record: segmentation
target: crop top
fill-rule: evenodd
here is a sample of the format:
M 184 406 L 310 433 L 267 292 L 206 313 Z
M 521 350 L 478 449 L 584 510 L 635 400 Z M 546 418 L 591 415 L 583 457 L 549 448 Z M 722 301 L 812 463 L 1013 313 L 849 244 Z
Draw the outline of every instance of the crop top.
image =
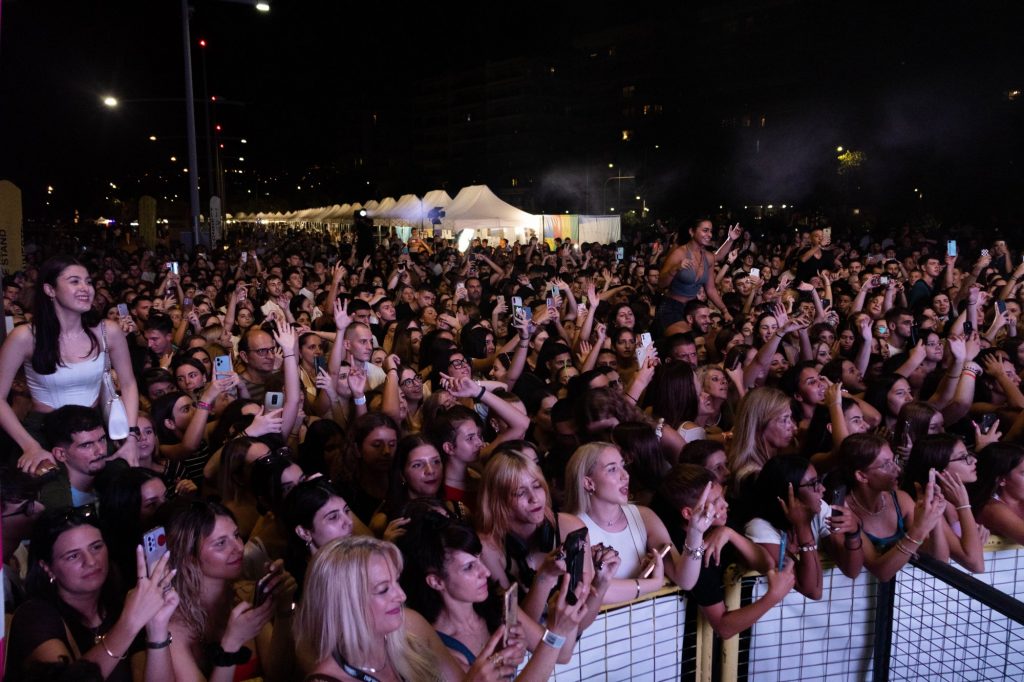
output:
M 91 407 L 98 403 L 102 378 L 105 370 L 104 351 L 101 340 L 99 351 L 94 358 L 64 365 L 58 365 L 54 373 L 43 375 L 36 372 L 32 366 L 31 357 L 23 364 L 28 387 L 34 401 L 52 408 L 57 409 L 65 405 L 79 405 Z
M 691 299 L 696 298 L 702 288 L 707 284 L 709 275 L 713 270 L 708 261 L 707 255 L 702 252 L 703 265 L 699 277 L 696 265 L 692 269 L 688 268 L 679 269 L 669 284 L 669 291 L 671 295 Z

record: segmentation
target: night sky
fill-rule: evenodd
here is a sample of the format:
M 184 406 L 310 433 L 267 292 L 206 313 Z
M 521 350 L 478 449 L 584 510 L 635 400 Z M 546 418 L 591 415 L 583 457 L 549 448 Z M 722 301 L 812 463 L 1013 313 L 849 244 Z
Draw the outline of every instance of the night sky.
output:
M 810 15 L 797 31 L 764 36 L 728 57 L 736 63 L 723 68 L 723 56 L 700 44 L 700 19 L 717 6 L 741 16 L 746 8 L 770 12 L 774 2 L 680 3 L 686 6 L 645 10 L 643 3 L 623 4 L 613 11 L 563 3 L 482 5 L 470 10 L 427 4 L 402 14 L 391 4 L 278 0 L 267 15 L 241 4 L 195 0 L 191 38 L 210 41 L 204 58 L 196 48 L 193 71 L 197 96 L 202 97 L 205 65 L 207 93 L 238 104 L 220 105 L 214 119 L 223 124 L 227 154 L 244 155 L 248 169 L 266 174 L 331 163 L 344 146 L 344 110 L 411 98 L 417 79 L 493 59 L 519 55 L 565 55 L 578 38 L 635 21 L 649 27 L 678 59 L 674 64 L 651 64 L 651 77 L 674 79 L 684 67 L 701 90 L 693 106 L 729 97 L 738 81 L 778 77 L 763 70 L 797 68 L 796 80 L 781 79 L 772 107 L 787 112 L 789 127 L 770 131 L 798 151 L 802 135 L 834 127 L 820 138 L 859 137 L 869 149 L 894 150 L 893 161 L 917 170 L 948 168 L 952 177 L 977 178 L 990 172 L 1001 189 L 1021 180 L 1021 101 L 1006 103 L 1003 92 L 1024 86 L 1024 52 L 1018 3 L 961 3 L 959 8 L 935 9 L 931 3 L 900 3 L 900 8 L 864 3 L 782 2 Z M 125 100 L 181 99 L 184 91 L 180 3 L 174 0 L 107 1 L 0 0 L 0 176 L 22 186 L 26 215 L 53 220 L 68 219 L 71 209 L 99 210 L 110 183 L 124 183 L 139 173 L 178 172 L 187 164 L 183 102 L 125 102 L 114 112 L 100 104 L 107 93 Z M 814 164 L 801 165 L 798 152 L 752 163 L 723 157 L 722 164 L 736 170 L 730 186 L 815 173 Z M 691 145 L 681 138 L 672 162 L 692 167 Z M 287 198 L 293 209 L 304 206 L 302 196 Z M 174 189 L 183 196 L 188 189 L 182 179 Z M 205 164 L 205 143 L 200 139 L 200 165 Z M 410 186 L 402 191 L 423 192 L 430 187 Z M 703 82 L 692 71 L 714 74 Z M 337 196 L 338 202 L 370 197 Z

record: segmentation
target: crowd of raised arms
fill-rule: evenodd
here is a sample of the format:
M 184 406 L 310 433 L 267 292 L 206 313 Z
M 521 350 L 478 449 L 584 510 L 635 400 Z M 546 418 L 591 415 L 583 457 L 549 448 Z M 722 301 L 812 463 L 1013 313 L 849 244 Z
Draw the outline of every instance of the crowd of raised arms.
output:
M 79 249 L 77 259 L 36 250 L 21 271 L 3 277 L 4 312 L 14 324 L 0 353 L 4 591 L 8 618 L 7 680 L 34 680 L 449 680 L 547 679 L 605 605 L 639 599 L 673 582 L 693 600 L 723 639 L 744 631 L 794 588 L 811 600 L 823 598 L 823 556 L 852 578 L 866 571 L 888 580 L 920 552 L 981 572 L 988 533 L 1024 543 L 1024 421 L 1021 259 L 1004 241 L 904 227 L 882 235 L 822 228 L 759 233 L 701 218 L 671 232 L 659 223 L 618 244 L 577 243 L 567 239 L 475 239 L 461 249 L 443 237 L 367 240 L 259 226 L 237 230 L 212 248 L 102 242 Z M 735 561 L 767 574 L 767 592 L 741 609 L 724 605 L 723 569 Z M 102 384 L 109 373 L 121 396 L 108 417 Z

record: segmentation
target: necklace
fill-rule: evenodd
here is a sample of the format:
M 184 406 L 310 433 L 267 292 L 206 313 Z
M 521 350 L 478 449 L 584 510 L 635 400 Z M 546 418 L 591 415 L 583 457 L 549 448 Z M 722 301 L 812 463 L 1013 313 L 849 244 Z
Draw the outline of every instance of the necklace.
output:
M 883 494 L 881 498 L 881 502 L 878 510 L 872 511 L 869 509 L 862 503 L 858 500 L 855 494 L 851 493 L 850 497 L 853 503 L 869 515 L 876 516 L 885 511 L 887 506 L 886 498 Z

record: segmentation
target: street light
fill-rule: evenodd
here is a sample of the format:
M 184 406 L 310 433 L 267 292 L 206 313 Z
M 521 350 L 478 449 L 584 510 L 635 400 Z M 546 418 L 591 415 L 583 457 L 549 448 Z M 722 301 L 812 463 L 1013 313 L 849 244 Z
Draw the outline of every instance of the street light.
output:
M 189 168 L 198 169 L 198 159 L 195 123 L 195 112 L 191 55 L 189 0 L 182 0 L 182 32 L 184 53 L 186 100 L 186 117 L 189 159 Z M 190 215 L 193 238 L 193 247 L 198 246 L 199 242 L 199 211 L 200 205 L 198 181 L 198 173 L 194 172 L 189 174 Z M 252 0 L 221 0 L 243 4 L 252 4 L 258 10 L 264 13 L 269 12 L 270 7 L 268 2 L 252 2 Z
M 108 107 L 113 108 L 117 107 L 119 105 L 119 101 L 116 97 L 110 96 L 106 96 L 103 100 L 103 104 Z

